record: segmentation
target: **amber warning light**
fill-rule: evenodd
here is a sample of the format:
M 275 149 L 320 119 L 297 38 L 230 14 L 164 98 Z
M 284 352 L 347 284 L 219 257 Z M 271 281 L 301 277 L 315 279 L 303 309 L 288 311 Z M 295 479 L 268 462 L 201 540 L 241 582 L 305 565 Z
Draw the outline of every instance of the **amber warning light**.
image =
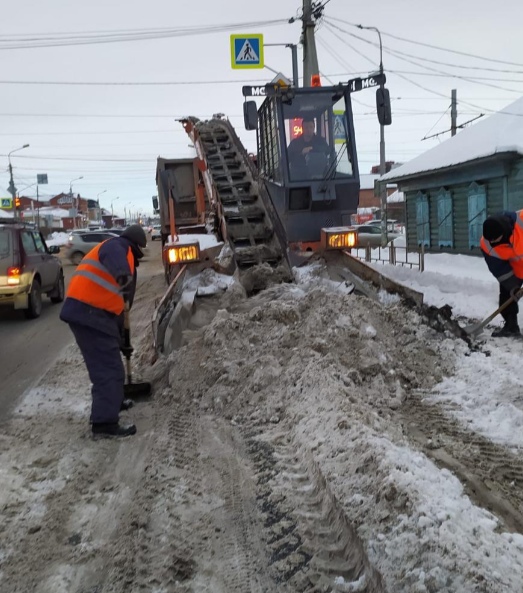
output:
M 192 243 L 174 244 L 167 245 L 164 249 L 164 253 L 167 263 L 172 265 L 185 263 L 198 262 L 200 259 L 200 255 L 199 242 L 197 241 Z
M 331 250 L 338 249 L 348 249 L 356 246 L 357 240 L 357 231 L 348 227 L 334 227 L 330 228 L 325 228 L 321 229 L 321 244 L 322 248 Z

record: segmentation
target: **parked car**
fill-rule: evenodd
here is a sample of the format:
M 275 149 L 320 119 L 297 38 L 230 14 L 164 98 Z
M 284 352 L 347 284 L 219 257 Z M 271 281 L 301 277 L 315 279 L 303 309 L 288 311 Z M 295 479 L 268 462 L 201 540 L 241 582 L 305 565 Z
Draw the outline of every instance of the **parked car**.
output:
M 92 231 L 85 231 L 82 233 L 77 233 L 69 236 L 68 242 L 66 245 L 65 257 L 71 261 L 74 265 L 78 265 L 86 254 L 97 244 L 110 238 L 116 237 L 116 234 L 106 231 L 102 232 Z
M 364 225 L 356 225 L 352 226 L 358 231 L 358 247 L 364 247 L 368 246 L 373 247 L 381 247 L 381 227 L 376 225 L 362 224 Z M 400 236 L 400 233 L 394 232 L 387 232 L 388 242 Z
M 152 229 L 151 236 L 151 241 L 157 240 L 155 239 L 161 240 L 161 225 L 154 225 Z
M 387 230 L 390 232 L 399 232 L 397 226 L 397 220 L 393 219 L 388 219 L 387 222 Z M 373 219 L 362 224 L 365 226 L 376 226 L 381 227 L 381 219 Z
M 27 318 L 36 318 L 40 316 L 42 309 L 42 294 L 46 294 L 54 304 L 64 301 L 64 278 L 61 260 L 53 255 L 59 253 L 61 247 L 55 246 L 47 247 L 42 234 L 29 226 L 18 222 L 0 224 L 0 305 L 13 307 L 22 310 Z

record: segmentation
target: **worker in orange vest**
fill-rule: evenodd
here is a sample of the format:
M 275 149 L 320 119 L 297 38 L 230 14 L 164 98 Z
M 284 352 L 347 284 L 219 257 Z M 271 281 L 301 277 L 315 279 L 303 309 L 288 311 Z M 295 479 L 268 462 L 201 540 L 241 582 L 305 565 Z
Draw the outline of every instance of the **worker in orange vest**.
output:
M 91 423 L 93 436 L 97 438 L 126 437 L 136 433 L 135 425 L 120 425 L 119 412 L 130 407 L 132 402 L 124 399 L 125 373 L 120 353 L 123 349 L 122 340 L 123 312 L 126 299 L 132 307 L 136 286 L 136 270 L 147 242 L 145 232 L 140 225 L 131 225 L 122 234 L 97 245 L 83 258 L 70 282 L 60 318 L 69 324 L 84 359 L 92 385 Z
M 521 337 L 518 321 L 519 306 L 517 302 L 520 297 L 519 291 L 523 283 L 523 211 L 507 211 L 488 217 L 483 223 L 483 235 L 479 243 L 489 270 L 499 282 L 499 306 L 505 303 L 511 296 L 515 300 L 500 313 L 504 319 L 504 327 L 494 330 L 492 337 Z

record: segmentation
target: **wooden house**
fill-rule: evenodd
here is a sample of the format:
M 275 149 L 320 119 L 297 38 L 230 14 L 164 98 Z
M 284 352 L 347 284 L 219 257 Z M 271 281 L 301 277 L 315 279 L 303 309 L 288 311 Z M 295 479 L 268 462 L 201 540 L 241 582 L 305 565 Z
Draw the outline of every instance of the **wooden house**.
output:
M 509 106 L 461 132 L 416 158 L 384 175 L 379 181 L 396 183 L 405 196 L 407 244 L 410 249 L 423 244 L 426 251 L 471 254 L 480 253 L 479 246 L 483 222 L 487 216 L 505 210 L 523 210 L 523 97 Z

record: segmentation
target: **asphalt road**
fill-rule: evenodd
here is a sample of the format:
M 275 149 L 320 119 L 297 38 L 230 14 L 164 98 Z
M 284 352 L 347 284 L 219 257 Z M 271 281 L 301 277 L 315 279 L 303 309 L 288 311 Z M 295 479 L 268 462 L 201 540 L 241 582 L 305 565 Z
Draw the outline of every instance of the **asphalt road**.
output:
M 5 420 L 18 399 L 49 367 L 64 347 L 73 341 L 73 337 L 68 325 L 59 320 L 61 304 L 52 304 L 50 300 L 44 296 L 41 316 L 33 320 L 25 319 L 22 311 L 16 311 L 8 307 L 0 307 L 0 421 Z M 64 262 L 64 275 L 67 286 L 75 267 L 70 264 Z
M 21 311 L 16 311 L 7 307 L 0 307 L 0 423 L 8 418 L 9 414 L 26 390 L 32 386 L 49 368 L 65 347 L 74 342 L 72 334 L 67 324 L 58 319 L 62 304 L 52 304 L 48 298 L 44 297 L 41 317 L 34 320 L 27 320 Z M 161 265 L 160 242 L 149 242 L 150 256 L 143 261 L 139 269 L 138 280 L 140 285 L 140 271 L 146 272 L 149 267 L 156 269 Z M 66 288 L 76 267 L 63 259 Z

